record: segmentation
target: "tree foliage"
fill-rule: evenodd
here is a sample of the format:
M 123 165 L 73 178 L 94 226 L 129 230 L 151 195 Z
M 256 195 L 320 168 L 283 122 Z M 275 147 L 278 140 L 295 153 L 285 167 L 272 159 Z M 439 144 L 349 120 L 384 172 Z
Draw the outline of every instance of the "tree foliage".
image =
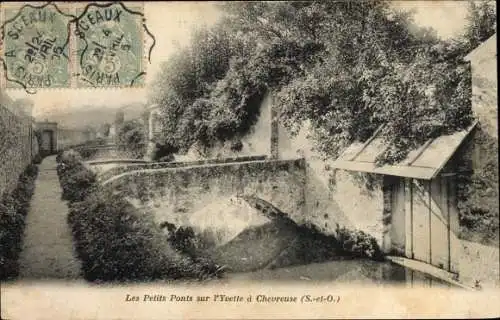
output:
M 295 78 L 292 83 L 282 88 L 277 94 L 283 122 L 296 133 L 305 119 L 311 121 L 318 148 L 328 157 L 336 157 L 343 148 L 354 141 L 364 141 L 383 125 L 381 135 L 387 139 L 388 147 L 378 160 L 379 164 L 396 162 L 404 159 L 409 151 L 430 138 L 462 129 L 469 124 L 471 119 L 468 68 L 443 57 L 446 52 L 446 45 L 430 30 L 414 27 L 410 14 L 395 12 L 385 2 L 366 2 L 354 8 L 346 4 L 347 8 L 339 17 L 315 33 L 323 37 L 327 47 L 325 57 L 301 77 Z M 335 4 L 323 3 L 324 7 L 335 7 Z M 322 12 L 336 12 L 331 8 Z
M 103 136 L 101 137 L 108 137 L 110 132 L 111 126 L 110 124 L 106 122 L 107 123 L 102 124 L 99 129 L 99 133 Z
M 219 141 L 236 139 L 247 133 L 257 118 L 261 101 L 267 91 L 275 94 L 281 122 L 293 133 L 298 132 L 306 121 L 312 122 L 312 132 L 317 148 L 326 157 L 335 158 L 344 147 L 354 141 L 364 141 L 380 127 L 389 147 L 378 160 L 379 164 L 396 162 L 404 158 L 410 150 L 430 138 L 466 128 L 471 122 L 469 69 L 461 59 L 477 41 L 481 41 L 491 34 L 494 14 L 485 4 L 471 4 L 468 29 L 460 39 L 441 40 L 432 29 L 418 27 L 414 22 L 411 13 L 396 11 L 387 1 L 325 2 L 320 1 L 296 2 L 244 2 L 218 4 L 226 15 L 221 23 L 210 29 L 195 32 L 190 46 L 186 47 L 165 64 L 152 93 L 152 100 L 163 107 L 163 142 L 184 151 L 196 144 L 208 148 Z
M 141 158 L 144 156 L 146 145 L 146 140 L 144 126 L 140 121 L 136 120 L 129 120 L 124 123 L 120 128 L 118 135 L 118 139 L 120 143 L 126 146 L 127 150 L 131 152 L 133 157 L 137 158 Z
M 468 7 L 467 24 L 465 29 L 464 36 L 468 50 L 472 50 L 478 46 L 496 32 L 496 21 L 497 17 L 496 12 L 496 1 L 468 1 Z
M 221 23 L 210 30 L 196 30 L 192 37 L 191 46 L 182 49 L 164 64 L 160 73 L 153 87 L 151 98 L 152 102 L 159 104 L 162 108 L 163 135 L 160 142 L 176 149 L 186 150 L 197 140 L 202 140 L 206 129 L 205 120 L 210 109 L 205 100 L 210 97 L 210 93 L 215 87 L 218 80 L 223 79 L 229 67 L 230 59 L 236 52 L 242 50 L 242 42 Z

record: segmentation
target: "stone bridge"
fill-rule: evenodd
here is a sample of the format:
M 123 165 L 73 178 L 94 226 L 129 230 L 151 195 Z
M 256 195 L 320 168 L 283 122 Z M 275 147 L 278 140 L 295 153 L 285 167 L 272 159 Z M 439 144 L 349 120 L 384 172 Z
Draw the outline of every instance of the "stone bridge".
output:
M 211 204 L 221 204 L 231 197 L 239 195 L 251 195 L 269 202 L 284 212 L 288 213 L 292 219 L 303 217 L 305 208 L 305 159 L 283 160 L 271 160 L 261 156 L 187 162 L 153 163 L 123 163 L 102 172 L 103 167 L 110 163 L 91 162 L 87 164 L 98 172 L 99 179 L 104 187 L 120 193 L 137 206 L 150 209 L 154 213 L 155 219 L 158 223 L 167 221 L 180 225 L 184 225 L 191 215 Z

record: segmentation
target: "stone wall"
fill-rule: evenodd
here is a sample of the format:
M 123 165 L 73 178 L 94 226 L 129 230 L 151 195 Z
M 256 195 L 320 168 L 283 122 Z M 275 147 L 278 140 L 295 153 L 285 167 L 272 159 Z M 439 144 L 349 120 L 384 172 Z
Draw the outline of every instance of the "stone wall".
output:
M 326 234 L 335 234 L 337 225 L 351 229 L 359 229 L 375 237 L 379 245 L 382 245 L 383 231 L 382 219 L 383 215 L 383 203 L 382 180 L 378 183 L 374 183 L 374 190 L 368 190 L 356 180 L 352 174 L 342 170 L 334 171 L 330 169 L 331 160 L 325 160 L 314 148 L 314 142 L 308 136 L 309 131 L 307 123 L 297 136 L 291 137 L 283 126 L 279 126 L 279 158 L 288 159 L 299 157 L 303 157 L 307 163 L 306 170 L 306 187 L 305 191 L 306 205 L 304 220 L 314 224 Z
M 33 157 L 37 154 L 37 145 L 36 138 L 33 131 L 33 121 L 30 115 L 26 115 L 23 110 L 18 110 L 14 107 L 14 103 L 5 93 L 1 92 L 0 95 L 0 196 L 5 192 L 10 192 L 15 186 L 18 180 L 19 175 L 31 161 Z
M 210 159 L 193 161 L 179 162 L 176 161 L 172 162 L 150 162 L 142 160 L 128 160 L 90 161 L 87 163 L 93 171 L 97 172 L 99 181 L 105 183 L 108 179 L 126 172 L 141 170 L 154 169 L 173 168 L 213 164 L 222 164 L 234 162 L 244 162 L 260 160 L 264 160 L 267 156 L 247 156 L 245 157 L 241 157 L 218 159 Z
M 496 34 L 467 55 L 466 60 L 470 61 L 472 74 L 472 108 L 475 117 L 480 123 L 464 146 L 458 152 L 461 156 L 460 165 L 466 179 L 467 185 L 462 186 L 466 202 L 461 204 L 461 213 L 465 215 L 467 211 L 472 210 L 492 218 L 491 224 L 497 227 L 495 233 L 486 235 L 483 229 L 475 233 L 464 233 L 464 237 L 473 241 L 482 241 L 486 238 L 495 237 L 494 242 L 498 245 L 499 238 L 498 229 L 499 206 L 498 179 L 498 98 L 497 71 Z
M 381 245 L 383 228 L 382 222 L 383 200 L 382 185 L 375 184 L 374 190 L 368 190 L 357 182 L 352 175 L 344 171 L 334 172 L 328 169 L 330 161 L 324 160 L 318 152 L 314 150 L 314 141 L 308 137 L 309 132 L 307 124 L 297 136 L 292 137 L 284 127 L 279 124 L 274 129 L 274 133 L 278 132 L 278 139 L 271 140 L 272 127 L 271 122 L 273 106 L 273 98 L 268 95 L 263 101 L 261 108 L 261 117 L 250 134 L 242 140 L 253 146 L 262 154 L 271 154 L 271 143 L 277 144 L 273 148 L 279 159 L 285 160 L 290 159 L 304 158 L 306 165 L 305 172 L 306 176 L 305 185 L 305 209 L 301 221 L 313 224 L 326 234 L 335 234 L 337 226 L 362 230 L 375 237 Z
M 467 55 L 466 60 L 470 61 L 472 74 L 472 108 L 475 115 L 479 120 L 482 125 L 483 130 L 489 135 L 498 139 L 498 110 L 497 106 L 498 98 L 497 69 L 496 34 Z
M 304 191 L 305 177 L 304 160 L 276 161 L 261 160 L 244 162 L 193 166 L 173 168 L 138 170 L 124 173 L 109 181 L 105 186 L 125 196 L 137 206 L 148 208 L 154 213 L 157 222 L 167 221 L 184 226 L 191 215 L 211 204 L 222 202 L 233 196 L 251 194 L 269 202 L 284 212 L 288 213 L 296 222 L 303 222 L 305 199 Z

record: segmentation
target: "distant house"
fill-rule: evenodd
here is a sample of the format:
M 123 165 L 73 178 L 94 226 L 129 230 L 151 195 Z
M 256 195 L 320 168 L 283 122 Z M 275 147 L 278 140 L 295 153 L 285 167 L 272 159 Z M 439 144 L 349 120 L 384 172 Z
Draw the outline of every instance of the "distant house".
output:
M 41 139 L 40 144 L 40 153 L 43 155 L 49 155 L 54 154 L 59 150 L 58 143 L 58 126 L 57 122 L 50 122 L 47 120 L 36 123 L 36 129 L 40 134 Z
M 85 143 L 85 142 L 95 140 L 98 134 L 91 128 L 82 129 L 78 129 L 58 128 L 58 140 L 57 144 L 59 149 L 63 149 L 67 147 L 73 146 Z

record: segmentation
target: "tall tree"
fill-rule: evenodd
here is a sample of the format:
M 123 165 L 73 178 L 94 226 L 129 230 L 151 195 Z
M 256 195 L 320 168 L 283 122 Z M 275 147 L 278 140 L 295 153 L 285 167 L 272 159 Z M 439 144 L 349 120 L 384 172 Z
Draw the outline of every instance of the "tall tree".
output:
M 244 47 L 235 34 L 227 30 L 227 26 L 222 22 L 212 28 L 196 30 L 193 34 L 190 46 L 183 48 L 164 64 L 152 88 L 150 96 L 151 102 L 159 104 L 162 108 L 163 119 L 162 117 L 163 127 L 162 138 L 158 142 L 172 147 L 176 149 L 187 150 L 197 139 L 196 131 L 192 126 L 199 123 L 202 118 L 203 113 L 198 112 L 201 101 L 196 103 L 197 99 L 203 99 L 208 97 L 215 86 L 216 82 L 224 77 L 229 67 L 230 58 L 238 51 L 241 55 Z
M 468 49 L 470 50 L 476 47 L 491 36 L 496 32 L 496 1 L 469 1 L 468 6 L 467 23 L 464 36 L 468 44 Z
M 404 158 L 410 149 L 437 135 L 462 129 L 471 122 L 469 71 L 461 62 L 463 48 L 459 41 L 442 41 L 433 30 L 415 26 L 411 13 L 395 11 L 387 1 L 375 0 L 358 2 L 347 1 L 263 2 L 224 3 L 219 6 L 227 14 L 221 24 L 208 31 L 198 33 L 191 45 L 169 61 L 157 82 L 157 91 L 153 98 L 164 107 L 165 141 L 186 150 L 195 143 L 209 147 L 215 142 L 237 138 L 247 133 L 259 113 L 260 102 L 265 93 L 271 91 L 276 95 L 282 122 L 293 132 L 297 132 L 306 120 L 313 124 L 313 133 L 318 148 L 327 157 L 336 157 L 343 147 L 355 140 L 365 141 L 379 126 L 384 125 L 383 135 L 390 146 L 378 163 L 394 162 Z M 480 24 L 482 30 L 489 29 Z

